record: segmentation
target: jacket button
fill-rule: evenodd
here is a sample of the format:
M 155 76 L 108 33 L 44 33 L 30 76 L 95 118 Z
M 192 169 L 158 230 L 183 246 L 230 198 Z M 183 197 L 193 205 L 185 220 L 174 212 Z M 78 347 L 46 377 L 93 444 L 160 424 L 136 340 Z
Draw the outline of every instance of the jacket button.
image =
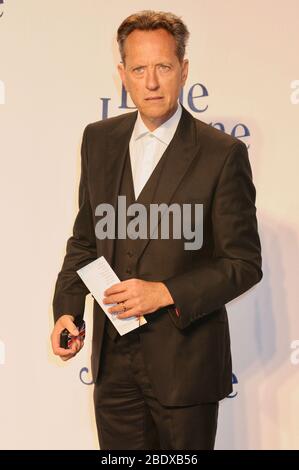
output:
M 127 254 L 130 258 L 134 255 L 133 254 L 131 251 L 128 251 Z
M 130 268 L 127 268 L 126 271 L 127 274 L 131 274 L 132 272 Z

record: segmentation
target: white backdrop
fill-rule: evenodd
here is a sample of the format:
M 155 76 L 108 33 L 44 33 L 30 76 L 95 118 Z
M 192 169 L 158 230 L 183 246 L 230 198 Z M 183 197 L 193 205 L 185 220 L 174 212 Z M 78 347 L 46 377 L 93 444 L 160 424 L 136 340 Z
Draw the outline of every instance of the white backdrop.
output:
M 87 123 L 102 119 L 104 102 L 108 103 L 108 117 L 127 111 L 121 108 L 121 89 L 116 67 L 119 58 L 115 38 L 116 29 L 124 18 L 135 11 L 147 8 L 172 11 L 183 18 L 191 32 L 189 49 L 190 73 L 184 92 L 183 103 L 197 118 L 239 135 L 248 146 L 257 192 L 258 219 L 263 249 L 263 282 L 228 306 L 231 329 L 234 372 L 237 382 L 234 386 L 234 397 L 225 399 L 221 404 L 216 448 L 221 449 L 295 449 L 299 447 L 299 409 L 298 254 L 299 232 L 298 182 L 299 72 L 298 48 L 299 38 L 299 0 L 272 1 L 218 0 L 152 1 L 90 0 L 0 0 L 0 135 L 1 175 L 1 292 L 0 365 L 1 400 L 0 407 L 0 448 L 8 449 L 97 449 L 97 441 L 92 404 L 92 386 L 83 383 L 90 381 L 90 374 L 81 370 L 89 366 L 91 322 L 91 300 L 87 301 L 86 314 L 88 333 L 85 349 L 71 362 L 63 363 L 52 355 L 49 343 L 52 321 L 51 305 L 55 281 L 63 259 L 66 240 L 70 236 L 77 209 L 77 197 L 80 172 L 80 146 L 83 129 Z

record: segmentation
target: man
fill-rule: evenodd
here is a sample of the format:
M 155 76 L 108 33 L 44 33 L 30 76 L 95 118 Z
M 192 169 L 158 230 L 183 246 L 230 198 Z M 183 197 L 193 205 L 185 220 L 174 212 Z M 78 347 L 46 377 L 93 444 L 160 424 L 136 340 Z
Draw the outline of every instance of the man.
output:
M 144 315 L 148 323 L 123 336 L 119 335 L 98 304 L 94 302 L 94 322 L 92 346 L 92 369 L 95 386 L 94 397 L 100 449 L 213 449 L 215 440 L 219 401 L 232 391 L 232 374 L 229 331 L 225 304 L 255 285 L 262 277 L 260 247 L 256 221 L 255 194 L 246 146 L 242 142 L 215 129 L 192 117 L 178 102 L 180 90 L 184 85 L 188 74 L 188 61 L 184 58 L 188 30 L 179 18 L 169 13 L 147 11 L 129 16 L 118 29 L 118 40 L 122 62 L 118 68 L 123 83 L 138 111 L 88 125 L 84 132 L 82 146 L 82 168 L 79 192 L 79 210 L 74 226 L 73 235 L 68 241 L 65 259 L 57 280 L 53 303 L 55 323 L 52 338 L 53 351 L 65 361 L 74 356 L 83 346 L 77 339 L 70 350 L 59 349 L 59 334 L 65 328 L 77 337 L 74 318 L 83 316 L 87 290 L 75 271 L 103 254 L 122 281 L 105 291 L 104 301 L 121 319 Z M 97 223 L 96 206 L 101 203 L 110 203 L 116 208 L 119 195 L 126 196 L 127 204 L 137 202 L 149 208 L 151 204 L 203 204 L 203 243 L 199 250 L 185 250 L 184 239 L 125 238 L 99 239 L 94 231 Z

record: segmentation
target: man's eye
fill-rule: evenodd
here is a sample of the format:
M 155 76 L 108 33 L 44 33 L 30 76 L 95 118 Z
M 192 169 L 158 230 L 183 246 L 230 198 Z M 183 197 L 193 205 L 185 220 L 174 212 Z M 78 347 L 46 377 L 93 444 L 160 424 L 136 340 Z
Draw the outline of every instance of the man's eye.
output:
M 138 74 L 140 74 L 144 71 L 144 67 L 138 67 L 132 70 L 134 71 L 134 72 Z
M 167 71 L 171 69 L 170 68 L 169 66 L 164 64 L 160 64 L 159 67 L 159 69 L 163 71 Z

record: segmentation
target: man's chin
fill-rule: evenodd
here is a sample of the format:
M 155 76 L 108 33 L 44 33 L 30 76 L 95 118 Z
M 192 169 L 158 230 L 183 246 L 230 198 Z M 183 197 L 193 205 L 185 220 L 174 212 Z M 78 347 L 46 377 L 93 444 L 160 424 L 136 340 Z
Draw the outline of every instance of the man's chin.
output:
M 160 107 L 158 110 L 158 108 L 154 109 L 148 109 L 140 110 L 141 112 L 147 119 L 152 120 L 158 120 L 163 119 L 172 113 L 171 112 L 169 109 L 164 109 Z

